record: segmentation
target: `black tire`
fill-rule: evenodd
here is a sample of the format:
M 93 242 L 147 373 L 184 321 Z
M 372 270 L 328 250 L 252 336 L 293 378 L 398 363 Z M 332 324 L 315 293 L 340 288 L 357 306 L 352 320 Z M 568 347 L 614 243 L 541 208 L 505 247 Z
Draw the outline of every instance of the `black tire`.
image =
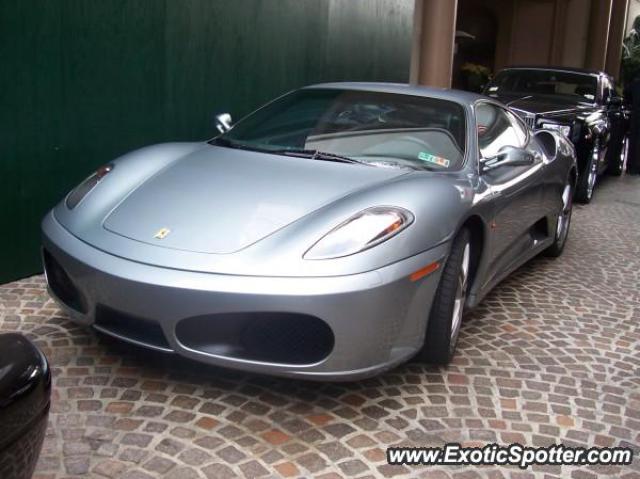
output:
M 621 176 L 626 170 L 628 156 L 629 142 L 629 137 L 625 134 L 623 137 L 616 156 L 612 161 L 612 163 L 609 167 L 608 173 L 613 176 Z
M 562 253 L 566 244 L 571 222 L 573 199 L 573 178 L 570 176 L 567 181 L 562 193 L 562 208 L 556 220 L 556 226 L 554 234 L 554 243 L 545 251 L 545 255 L 552 257 L 559 257 Z
M 586 158 L 584 171 L 580 172 L 576 187 L 575 200 L 586 205 L 591 202 L 597 180 L 597 176 L 598 161 L 600 153 L 599 148 L 599 140 L 596 139 L 587 159 Z
M 462 313 L 458 322 L 457 330 L 452 335 L 452 329 L 457 296 L 460 285 L 461 274 L 466 250 L 467 270 L 465 283 L 462 287 L 462 302 L 460 306 L 463 310 L 469 279 L 469 269 L 471 258 L 470 232 L 464 227 L 454 239 L 450 254 L 442 272 L 430 313 L 424 344 L 418 355 L 418 360 L 435 364 L 445 364 L 449 363 L 455 351 Z

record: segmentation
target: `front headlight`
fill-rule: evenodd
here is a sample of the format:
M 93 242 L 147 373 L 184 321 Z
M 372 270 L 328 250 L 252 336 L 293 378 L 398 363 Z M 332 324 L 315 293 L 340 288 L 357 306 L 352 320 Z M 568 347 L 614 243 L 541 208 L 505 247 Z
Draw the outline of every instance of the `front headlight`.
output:
M 541 128 L 544 129 L 557 131 L 566 137 L 569 138 L 569 137 L 571 130 L 571 126 L 569 125 L 565 125 L 554 123 L 541 123 Z
M 387 206 L 378 206 L 361 211 L 330 231 L 312 246 L 304 255 L 304 259 L 327 259 L 348 256 L 362 251 L 384 242 L 399 233 L 413 222 L 414 218 L 412 213 L 402 208 Z
M 66 204 L 69 209 L 75 208 L 82 199 L 113 169 L 114 165 L 112 164 L 108 164 L 102 166 L 75 188 L 68 196 L 66 200 Z

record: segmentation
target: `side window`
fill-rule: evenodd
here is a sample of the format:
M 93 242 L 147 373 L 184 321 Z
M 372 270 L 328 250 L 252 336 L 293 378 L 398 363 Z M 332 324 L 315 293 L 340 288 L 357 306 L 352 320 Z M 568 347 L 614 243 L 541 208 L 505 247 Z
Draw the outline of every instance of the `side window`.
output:
M 478 142 L 481 154 L 484 158 L 496 155 L 504 146 L 524 147 L 527 136 L 526 129 L 513 117 L 511 113 L 501 108 L 489 103 L 479 103 L 475 109 L 478 134 Z

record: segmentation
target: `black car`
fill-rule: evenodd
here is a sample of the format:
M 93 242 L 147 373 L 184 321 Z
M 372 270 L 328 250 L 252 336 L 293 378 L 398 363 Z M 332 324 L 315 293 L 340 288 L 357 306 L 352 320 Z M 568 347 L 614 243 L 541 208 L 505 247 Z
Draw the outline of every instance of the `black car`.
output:
M 0 479 L 27 479 L 32 476 L 43 442 L 47 426 L 50 402 L 51 384 L 50 370 L 46 357 L 36 346 L 25 337 L 17 333 L 0 334 Z
M 628 147 L 628 114 L 623 105 L 622 97 L 616 93 L 612 77 L 604 72 L 589 70 L 559 67 L 510 67 L 500 71 L 485 88 L 484 93 L 505 103 L 530 126 L 535 129 L 547 129 L 559 131 L 571 140 L 576 149 L 579 173 L 575 196 L 578 201 L 588 203 L 591 199 L 598 176 L 606 172 L 619 176 L 625 170 Z

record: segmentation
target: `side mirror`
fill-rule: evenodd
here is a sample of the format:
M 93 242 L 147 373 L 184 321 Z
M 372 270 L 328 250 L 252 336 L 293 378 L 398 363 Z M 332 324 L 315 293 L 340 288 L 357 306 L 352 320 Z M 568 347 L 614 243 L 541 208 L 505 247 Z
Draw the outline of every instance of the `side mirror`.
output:
M 481 171 L 484 172 L 490 171 L 503 166 L 528 166 L 534 164 L 534 156 L 527 149 L 510 146 L 504 146 L 497 154 L 493 156 L 481 159 Z
M 224 133 L 232 128 L 232 116 L 228 113 L 222 113 L 215 116 L 215 127 L 220 133 Z

